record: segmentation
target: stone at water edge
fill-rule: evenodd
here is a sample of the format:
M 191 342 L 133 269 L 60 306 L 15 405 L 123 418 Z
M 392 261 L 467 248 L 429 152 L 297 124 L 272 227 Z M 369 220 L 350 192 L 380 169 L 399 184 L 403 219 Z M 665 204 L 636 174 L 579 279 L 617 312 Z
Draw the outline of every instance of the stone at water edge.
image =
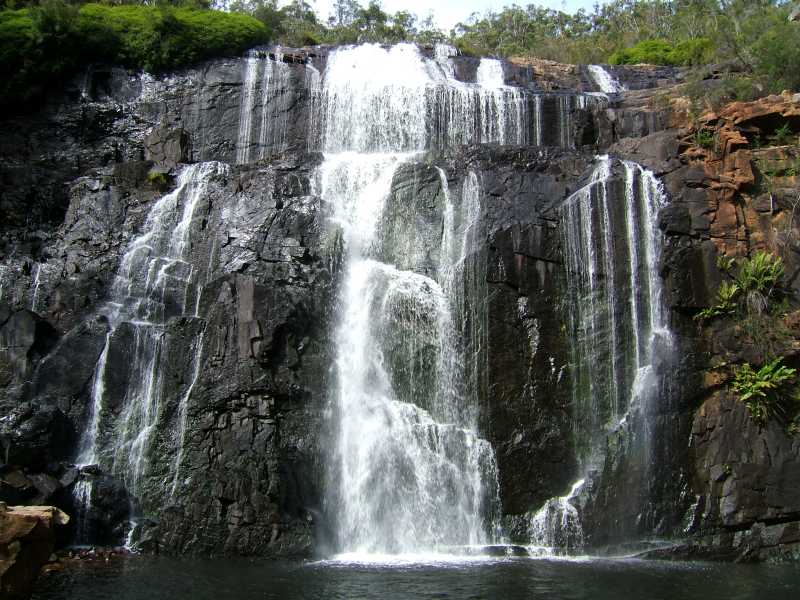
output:
M 21 506 L 9 507 L 4 503 L 0 503 L 0 597 L 9 600 L 26 598 L 30 595 L 33 583 L 43 566 L 48 563 L 53 552 L 55 527 L 69 523 L 69 516 L 57 508 L 49 506 Z

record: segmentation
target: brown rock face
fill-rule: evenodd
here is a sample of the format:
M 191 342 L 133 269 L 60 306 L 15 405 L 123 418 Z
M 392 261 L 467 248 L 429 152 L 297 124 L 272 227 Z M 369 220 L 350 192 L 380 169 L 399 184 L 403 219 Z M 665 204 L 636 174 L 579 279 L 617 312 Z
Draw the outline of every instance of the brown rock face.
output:
M 46 506 L 27 506 L 7 507 L 4 503 L 0 503 L 0 597 L 9 600 L 28 597 L 33 584 L 43 565 L 47 563 L 53 551 L 55 526 L 68 524 L 69 517 L 57 508 Z
M 779 221 L 785 217 L 783 209 L 797 188 L 785 176 L 794 177 L 793 151 L 782 137 L 796 140 L 800 125 L 800 105 L 790 93 L 779 96 L 771 96 L 751 102 L 737 102 L 729 104 L 718 113 L 709 112 L 700 119 L 700 130 L 713 134 L 713 144 L 703 148 L 696 144 L 696 134 L 684 138 L 685 149 L 681 156 L 684 162 L 703 171 L 702 187 L 706 189 L 709 238 L 713 241 L 718 253 L 740 255 L 762 248 L 778 251 L 774 231 L 780 229 Z M 783 127 L 784 136 L 778 135 Z
M 796 313 L 791 313 L 783 319 L 784 339 L 779 337 L 777 318 L 773 331 L 762 332 L 760 341 L 747 336 L 740 324 L 726 318 L 697 327 L 697 348 L 706 348 L 706 363 L 713 368 L 705 373 L 704 391 L 697 396 L 690 440 L 691 487 L 697 498 L 688 532 L 698 534 L 698 543 L 687 548 L 697 556 L 743 560 L 757 560 L 796 553 L 800 518 L 797 483 L 800 472 L 800 442 L 786 433 L 785 425 L 774 420 L 759 428 L 744 406 L 729 389 L 727 365 L 747 362 L 758 366 L 773 356 L 781 356 L 793 367 L 797 361 Z M 717 113 L 707 113 L 701 120 L 701 130 L 713 133 L 713 141 L 700 148 L 698 135 L 685 136 L 681 160 L 697 172 L 702 171 L 702 179 L 685 180 L 685 185 L 705 192 L 705 207 L 700 212 L 708 221 L 708 228 L 693 227 L 689 233 L 696 241 L 713 244 L 712 254 L 742 257 L 762 248 L 781 256 L 790 275 L 798 270 L 795 207 L 800 197 L 797 181 L 800 105 L 791 94 L 786 93 L 751 102 L 730 104 Z M 797 289 L 796 278 L 789 277 L 786 285 Z

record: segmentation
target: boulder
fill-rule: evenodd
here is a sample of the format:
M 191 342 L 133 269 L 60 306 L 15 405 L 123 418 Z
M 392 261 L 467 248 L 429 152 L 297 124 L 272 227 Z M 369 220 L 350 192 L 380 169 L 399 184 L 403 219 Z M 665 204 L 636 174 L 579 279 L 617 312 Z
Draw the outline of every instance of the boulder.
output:
M 144 139 L 145 159 L 154 162 L 159 166 L 174 167 L 181 163 L 186 163 L 190 154 L 190 139 L 188 133 L 182 129 L 173 129 L 157 127 Z
M 13 600 L 26 598 L 30 595 L 33 584 L 42 567 L 49 561 L 54 548 L 55 536 L 55 527 L 69 523 L 69 516 L 60 510 L 50 506 L 9 507 L 4 503 L 0 503 L 0 595 L 5 600 Z

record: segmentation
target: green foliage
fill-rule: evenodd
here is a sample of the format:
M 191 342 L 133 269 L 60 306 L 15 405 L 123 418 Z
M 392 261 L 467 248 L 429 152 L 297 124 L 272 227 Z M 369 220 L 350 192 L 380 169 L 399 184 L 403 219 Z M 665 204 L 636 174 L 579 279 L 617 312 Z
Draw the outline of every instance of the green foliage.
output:
M 746 49 L 752 57 L 750 66 L 756 76 L 770 92 L 779 93 L 783 90 L 797 90 L 800 86 L 800 70 L 798 66 L 800 62 L 800 25 L 787 21 L 784 10 L 762 17 L 760 25 L 753 33 L 753 40 Z
M 677 43 L 672 50 L 671 56 L 672 64 L 684 66 L 691 66 L 707 64 L 713 60 L 714 46 L 712 41 L 707 38 L 696 38 L 682 41 Z
M 166 173 L 162 171 L 156 170 L 150 170 L 147 175 L 147 181 L 155 188 L 159 190 L 166 190 L 169 186 L 170 181 Z
M 715 139 L 714 132 L 710 130 L 706 129 L 700 129 L 695 132 L 694 137 L 694 143 L 699 146 L 706 149 L 713 149 L 715 145 Z
M 768 300 L 776 287 L 781 283 L 785 270 L 783 261 L 779 256 L 760 250 L 751 257 L 742 260 L 738 272 L 734 276 L 733 271 L 736 265 L 736 260 L 731 257 L 718 256 L 717 263 L 718 268 L 734 280 L 730 282 L 723 282 L 718 290 L 715 304 L 699 312 L 695 318 L 699 320 L 709 320 L 715 317 L 734 313 L 743 298 L 746 302 L 749 313 L 755 312 L 760 314 L 767 308 Z
M 638 43 L 634 47 L 618 50 L 609 57 L 609 63 L 614 65 L 627 64 L 649 64 L 672 65 L 672 54 L 674 47 L 669 42 L 662 40 L 645 40 Z
M 89 3 L 80 9 L 80 32 L 84 40 L 84 49 L 91 56 L 133 68 L 141 68 L 148 71 L 157 72 L 191 64 L 211 57 L 237 54 L 254 45 L 267 40 L 268 34 L 266 27 L 258 21 L 245 15 L 187 8 L 127 6 L 111 6 Z
M 59 0 L 45 0 L 37 6 L 25 9 L 0 11 L 0 104 L 20 104 L 40 94 L 45 87 L 70 73 L 82 63 L 104 61 L 134 68 L 157 72 L 184 66 L 213 57 L 240 54 L 246 49 L 269 40 L 269 32 L 263 23 L 249 16 L 189 7 L 89 4 L 78 7 Z
M 385 12 L 377 0 L 372 0 L 365 6 L 354 0 L 336 0 L 333 4 L 328 23 L 324 24 L 319 21 L 311 5 L 303 0 L 295 0 L 283 7 L 278 7 L 276 0 L 239 0 L 230 5 L 231 10 L 249 14 L 265 23 L 273 33 L 273 41 L 290 46 L 300 46 L 320 43 L 341 44 L 350 44 L 367 42 L 392 43 L 403 41 L 417 41 L 423 43 L 433 43 L 447 40 L 446 36 L 434 26 L 432 17 L 420 20 L 411 12 L 402 10 L 393 14 Z
M 733 389 L 739 400 L 745 403 L 754 421 L 763 427 L 771 416 L 777 412 L 786 412 L 781 406 L 781 402 L 786 396 L 786 388 L 795 380 L 796 370 L 782 364 L 782 359 L 778 358 L 768 362 L 755 371 L 749 363 L 745 363 L 734 371 Z
M 716 264 L 719 270 L 722 272 L 730 275 L 735 267 L 736 261 L 735 257 L 731 256 L 723 255 L 719 255 L 716 260 Z
M 743 293 L 754 292 L 764 293 L 769 295 L 774 287 L 779 284 L 783 277 L 785 270 L 782 259 L 778 256 L 765 251 L 759 250 L 752 257 L 743 259 L 736 279 L 736 283 Z
M 778 146 L 788 145 L 796 136 L 793 132 L 789 123 L 788 122 L 777 128 L 774 132 L 768 139 L 773 145 Z
M 699 38 L 680 42 L 674 45 L 666 40 L 644 40 L 629 48 L 622 49 L 615 52 L 609 57 L 609 64 L 648 64 L 682 66 L 696 65 L 706 63 L 711 58 L 713 46 L 711 41 L 706 38 Z
M 24 73 L 32 61 L 38 35 L 35 25 L 28 10 L 8 10 L 0 12 L 0 73 L 5 81 L 9 78 L 21 79 L 20 74 Z
M 717 316 L 731 314 L 735 311 L 737 297 L 741 290 L 736 282 L 723 282 L 718 290 L 716 304 L 699 312 L 696 318 L 700 320 L 707 320 Z

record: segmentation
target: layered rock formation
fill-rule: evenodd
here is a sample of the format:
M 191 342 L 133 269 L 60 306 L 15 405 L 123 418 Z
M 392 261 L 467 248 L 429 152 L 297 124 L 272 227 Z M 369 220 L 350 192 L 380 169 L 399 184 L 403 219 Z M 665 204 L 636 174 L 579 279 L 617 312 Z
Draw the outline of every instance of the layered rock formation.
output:
M 111 68 L 94 68 L 40 112 L 3 121 L 0 265 L 0 378 L 7 417 L 0 424 L 4 454 L 0 500 L 55 503 L 76 515 L 73 538 L 121 544 L 131 526 L 143 549 L 178 553 L 299 554 L 323 550 L 334 536 L 324 487 L 331 442 L 329 403 L 334 382 L 331 334 L 336 324 L 343 244 L 319 189 L 321 98 L 327 49 L 288 55 L 260 51 L 156 79 Z M 715 257 L 766 248 L 781 250 L 789 273 L 797 273 L 793 148 L 751 149 L 757 132 L 765 139 L 786 121 L 796 130 L 797 103 L 788 97 L 728 109 L 703 121 L 718 141 L 715 149 L 698 148 L 684 114 L 652 98 L 681 77 L 672 70 L 618 69 L 612 75 L 635 92 L 603 96 L 585 69 L 534 62 L 503 65 L 497 103 L 515 99 L 517 134 L 499 146 L 495 130 L 465 146 L 444 124 L 476 122 L 483 109 L 455 85 L 475 86 L 480 60 L 446 57 L 449 92 L 431 102 L 462 102 L 441 111 L 427 151 L 397 169 L 391 183 L 383 241 L 382 261 L 429 276 L 436 271 L 445 218 L 443 196 L 461 194 L 471 176 L 479 182 L 481 242 L 468 253 L 479 279 L 472 290 L 485 323 L 472 332 L 477 369 L 470 377 L 480 403 L 480 432 L 494 447 L 505 533 L 529 544 L 532 518 L 551 499 L 576 492 L 569 504 L 581 518 L 583 544 L 593 548 L 653 536 L 701 535 L 715 549 L 758 536 L 777 546 L 795 543 L 799 445 L 774 423 L 761 431 L 727 390 L 716 365 L 751 359 L 736 344 L 736 332 L 701 328 L 691 317 L 712 302 L 721 277 Z M 626 189 L 644 179 L 627 160 L 641 164 L 663 181 L 667 206 L 661 211 L 658 273 L 674 345 L 669 362 L 647 361 L 659 377 L 657 403 L 607 418 L 617 424 L 587 443 L 575 396 L 570 269 L 563 206 L 577 191 L 594 185 L 599 153 L 613 156 L 603 183 L 606 221 L 624 231 L 625 209 L 640 196 Z M 603 315 L 612 325 L 597 330 L 609 365 L 621 351 L 641 281 L 622 267 L 596 290 L 615 309 Z M 599 188 L 592 190 L 593 230 L 602 241 Z M 636 262 L 636 251 L 608 242 L 613 260 Z M 412 228 L 426 252 L 396 246 Z M 771 190 L 759 189 L 759 170 L 770 164 Z M 599 268 L 605 281 L 611 262 Z

